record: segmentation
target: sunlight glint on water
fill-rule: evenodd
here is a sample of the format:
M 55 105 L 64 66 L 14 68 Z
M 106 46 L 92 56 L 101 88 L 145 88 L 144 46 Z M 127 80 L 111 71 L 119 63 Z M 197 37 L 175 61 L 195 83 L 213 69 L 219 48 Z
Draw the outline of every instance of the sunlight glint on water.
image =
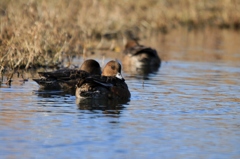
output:
M 30 80 L 24 83 L 18 78 L 14 77 L 11 88 L 2 83 L 0 87 L 0 158 L 77 158 L 120 158 L 205 158 L 231 158 L 236 159 L 240 158 L 240 100 L 239 96 L 240 88 L 240 53 L 239 45 L 240 37 L 236 31 L 212 29 L 194 30 L 190 31 L 186 29 L 177 29 L 167 34 L 162 34 L 154 32 L 148 32 L 150 38 L 141 39 L 141 43 L 157 49 L 163 60 L 162 66 L 156 74 L 152 74 L 145 78 L 133 75 L 125 69 L 123 73 L 132 95 L 131 100 L 126 103 L 117 103 L 113 101 L 90 101 L 78 102 L 75 97 L 60 91 L 38 91 L 38 85 L 31 80 L 32 76 L 28 74 Z M 119 53 L 103 54 L 108 60 L 118 58 Z M 79 66 L 79 59 L 75 59 L 75 64 Z M 98 57 L 98 62 L 102 61 L 103 57 Z
M 3 86 L 0 89 L 0 153 L 3 158 L 54 158 L 75 157 L 80 154 L 88 158 L 105 158 L 107 153 L 108 158 L 122 158 L 122 157 L 133 158 L 239 158 L 240 154 L 239 148 L 240 144 L 240 106 L 239 108 L 240 101 L 239 97 L 240 83 L 239 79 L 240 71 L 237 67 L 214 63 L 204 63 L 171 61 L 167 63 L 163 62 L 162 66 L 158 73 L 150 75 L 148 80 L 130 77 L 128 73 L 124 72 L 125 78 L 132 94 L 131 102 L 123 104 L 119 104 L 111 110 L 106 110 L 104 106 L 98 109 L 90 109 L 77 105 L 75 97 L 61 92 L 38 92 L 38 85 L 31 80 L 23 84 L 14 82 L 10 88 Z

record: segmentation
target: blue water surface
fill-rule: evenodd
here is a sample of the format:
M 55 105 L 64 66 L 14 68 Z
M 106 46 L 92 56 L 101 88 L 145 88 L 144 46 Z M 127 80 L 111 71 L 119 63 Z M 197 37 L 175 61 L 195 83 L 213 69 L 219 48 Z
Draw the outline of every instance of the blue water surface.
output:
M 123 74 L 131 92 L 132 97 L 128 102 L 96 101 L 79 102 L 74 96 L 58 91 L 39 91 L 38 86 L 31 78 L 24 83 L 14 79 L 11 87 L 3 84 L 0 88 L 0 158 L 46 158 L 50 159 L 61 158 L 86 158 L 90 159 L 95 158 L 124 159 L 141 158 L 188 158 L 235 159 L 240 158 L 240 73 L 240 67 L 221 63 L 216 63 L 169 61 L 171 62 L 163 62 L 161 67 L 158 72 L 148 75 L 147 78 L 136 78 L 126 71 Z

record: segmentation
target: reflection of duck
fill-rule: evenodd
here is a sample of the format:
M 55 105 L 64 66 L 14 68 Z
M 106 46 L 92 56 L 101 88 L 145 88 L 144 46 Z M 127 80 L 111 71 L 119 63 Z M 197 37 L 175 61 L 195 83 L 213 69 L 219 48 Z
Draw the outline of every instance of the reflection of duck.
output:
M 57 90 L 39 90 L 37 91 L 33 91 L 33 93 L 40 97 L 45 98 L 55 98 L 56 96 L 61 97 L 66 97 L 70 96 L 69 94 L 63 91 Z
M 90 75 L 101 75 L 101 68 L 98 62 L 94 60 L 90 59 L 85 61 L 84 62 L 81 66 L 80 69 L 72 69 L 64 68 L 56 71 L 48 72 L 38 72 L 41 78 L 39 79 L 32 79 L 35 81 L 41 86 L 41 89 L 53 89 L 57 90 L 62 89 L 67 90 L 72 92 L 73 90 L 75 93 L 75 86 L 76 84 L 78 79 L 85 78 L 89 76 Z
M 125 47 L 123 61 L 124 68 L 125 68 L 127 72 L 135 72 L 136 74 L 147 75 L 147 74 L 157 72 L 161 64 L 161 60 L 156 50 L 149 47 L 143 46 L 144 45 L 139 45 L 137 41 L 130 40 L 132 41 L 128 41 Z
M 122 105 L 125 104 L 130 100 L 116 100 L 106 99 L 102 99 L 82 98 L 84 99 L 77 98 L 76 100 L 76 104 L 77 104 L 79 109 L 82 110 L 99 110 L 106 111 L 108 114 L 110 109 L 114 111 L 110 111 L 111 114 L 119 114 L 119 110 L 124 109 L 122 108 L 126 108 Z
M 103 75 L 98 77 L 96 76 L 91 76 L 84 79 L 80 79 L 77 85 L 76 93 L 76 97 L 81 98 L 91 98 L 112 99 L 129 99 L 131 95 L 128 89 L 128 87 L 121 75 L 121 65 L 116 61 L 109 61 L 104 68 L 102 74 Z

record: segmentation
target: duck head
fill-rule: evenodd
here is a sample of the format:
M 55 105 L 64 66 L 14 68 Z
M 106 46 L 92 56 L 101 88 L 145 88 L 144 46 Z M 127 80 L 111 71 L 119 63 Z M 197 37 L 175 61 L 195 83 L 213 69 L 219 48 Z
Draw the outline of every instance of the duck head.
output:
M 81 70 L 88 72 L 89 74 L 96 75 L 101 75 L 101 68 L 98 62 L 92 59 L 89 59 L 85 61 L 84 62 L 81 66 L 80 69 Z
M 119 62 L 112 60 L 113 61 L 109 61 L 104 68 L 102 74 L 102 76 L 114 76 L 120 79 L 124 79 L 123 78 L 121 74 L 121 64 Z

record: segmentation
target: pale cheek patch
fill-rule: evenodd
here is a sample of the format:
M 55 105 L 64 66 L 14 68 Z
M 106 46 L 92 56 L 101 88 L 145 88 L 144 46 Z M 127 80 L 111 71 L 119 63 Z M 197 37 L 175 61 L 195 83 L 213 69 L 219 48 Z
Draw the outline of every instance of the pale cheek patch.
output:
M 122 79 L 123 79 L 122 75 L 119 73 L 117 73 L 116 76 L 117 78 Z

